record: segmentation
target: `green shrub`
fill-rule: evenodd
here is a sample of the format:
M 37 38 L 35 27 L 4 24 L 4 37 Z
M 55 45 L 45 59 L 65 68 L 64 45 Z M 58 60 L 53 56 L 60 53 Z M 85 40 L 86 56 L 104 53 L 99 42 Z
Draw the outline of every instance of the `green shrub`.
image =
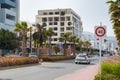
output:
M 107 74 L 109 73 L 105 74 L 102 74 L 101 76 L 101 80 L 120 80 L 120 78 L 118 76 L 111 74 Z M 98 75 L 94 77 L 96 78 L 93 80 L 100 80 L 100 75 Z
M 113 65 L 113 69 L 112 74 L 116 75 L 120 77 L 120 62 L 119 64 L 115 64 Z
M 113 65 L 109 64 L 111 63 L 103 62 L 102 65 L 102 72 L 108 73 L 112 73 L 113 69 Z
M 118 56 L 112 56 L 114 57 L 110 57 L 103 62 L 102 65 L 102 69 L 101 80 L 120 80 L 120 57 Z M 100 80 L 100 76 L 98 73 L 97 77 L 96 75 L 94 80 Z

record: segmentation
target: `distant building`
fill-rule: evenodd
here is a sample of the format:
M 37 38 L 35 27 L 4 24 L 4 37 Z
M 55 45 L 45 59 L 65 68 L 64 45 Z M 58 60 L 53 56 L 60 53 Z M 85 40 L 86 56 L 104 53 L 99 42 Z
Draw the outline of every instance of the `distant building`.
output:
M 0 0 L 0 28 L 8 29 L 9 30 L 13 30 L 14 28 L 15 23 L 19 20 L 19 0 Z
M 82 22 L 80 16 L 71 9 L 69 8 L 67 9 L 56 9 L 42 10 L 38 10 L 38 15 L 36 17 L 36 23 L 40 23 L 41 24 L 45 23 L 47 24 L 46 29 L 48 30 L 49 28 L 53 28 L 53 29 L 55 33 L 54 37 L 53 35 L 52 38 L 52 44 L 59 44 L 59 42 L 60 44 L 59 39 L 63 34 L 68 32 L 69 33 L 71 34 L 69 35 L 74 35 L 79 38 L 80 38 L 83 31 Z
M 118 48 L 117 42 L 115 37 L 109 36 L 107 36 L 103 38 L 102 41 L 102 45 L 101 43 L 102 47 L 102 50 L 110 51 L 114 51 L 117 47 Z M 82 36 L 82 40 L 85 41 L 90 41 L 92 45 L 91 46 L 92 48 L 99 49 L 99 40 L 100 39 L 96 38 L 95 34 L 88 32 L 83 32 Z

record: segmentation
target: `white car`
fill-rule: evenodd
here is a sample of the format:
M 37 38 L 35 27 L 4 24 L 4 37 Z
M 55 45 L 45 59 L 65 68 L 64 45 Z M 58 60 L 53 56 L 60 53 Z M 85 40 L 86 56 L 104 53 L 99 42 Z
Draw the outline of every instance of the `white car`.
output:
M 77 64 L 80 63 L 78 64 L 83 63 L 90 64 L 90 60 L 86 54 L 84 54 L 80 53 L 82 54 L 78 54 L 75 59 L 75 63 Z
M 37 57 L 37 54 L 35 53 L 29 53 L 29 56 L 27 57 Z

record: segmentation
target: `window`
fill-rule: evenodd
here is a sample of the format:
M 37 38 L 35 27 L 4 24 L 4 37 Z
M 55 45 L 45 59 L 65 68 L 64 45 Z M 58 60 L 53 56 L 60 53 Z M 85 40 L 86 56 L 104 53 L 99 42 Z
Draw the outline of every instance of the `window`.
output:
M 57 41 L 57 38 L 54 38 L 54 41 Z
M 48 21 L 53 21 L 53 18 L 51 17 L 47 18 L 50 20 Z
M 64 26 L 64 22 L 61 22 L 60 25 L 63 26 Z
M 45 22 L 47 21 L 47 18 L 42 18 L 42 21 Z
M 61 19 L 60 17 L 61 21 L 65 21 L 65 17 L 61 17 Z
M 64 32 L 64 28 L 59 29 L 62 31 L 60 32 Z
M 50 21 L 49 25 L 53 25 L 52 21 L 51 23 Z
M 61 33 L 61 37 L 63 37 L 64 33 Z
M 11 14 L 6 14 L 6 19 L 12 20 L 15 21 L 15 16 L 9 15 Z
M 65 15 L 65 12 L 63 11 L 62 10 L 61 15 Z
M 70 21 L 70 16 L 67 16 L 66 19 L 68 21 Z
M 9 1 L 16 2 L 15 0 L 11 0 Z
M 55 12 L 55 14 L 59 14 L 59 12 Z
M 54 33 L 54 36 L 57 36 L 57 33 Z
M 54 30 L 57 30 L 57 27 L 54 27 Z
M 72 30 L 72 27 L 67 27 L 66 30 Z
M 47 15 L 47 12 L 44 12 L 43 15 Z
M 57 22 L 54 22 L 54 25 L 57 25 Z
M 53 15 L 53 12 L 49 12 L 49 15 Z
M 72 35 L 71 31 L 70 33 L 69 31 L 68 34 Z
M 54 17 L 54 21 L 59 21 L 59 17 Z

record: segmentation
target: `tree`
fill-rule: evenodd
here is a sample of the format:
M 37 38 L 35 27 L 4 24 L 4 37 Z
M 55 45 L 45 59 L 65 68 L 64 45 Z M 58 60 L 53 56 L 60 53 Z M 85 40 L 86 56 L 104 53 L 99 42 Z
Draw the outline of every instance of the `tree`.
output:
M 82 45 L 84 44 L 82 40 L 78 40 L 77 42 L 79 47 L 80 47 L 80 52 L 82 52 Z
M 17 48 L 19 44 L 18 42 L 19 42 L 17 35 L 15 33 L 8 31 L 10 30 L 0 29 L 0 49 L 4 49 L 11 50 Z
M 56 53 L 60 51 L 60 48 L 57 46 L 53 46 L 52 48 L 53 48 L 56 54 L 58 54 Z
M 37 43 L 36 49 L 37 47 L 37 52 L 38 56 L 40 56 L 39 49 L 39 48 L 43 48 L 42 47 L 43 42 L 45 42 L 47 37 L 47 35 L 44 28 L 46 25 L 45 23 L 41 25 L 38 23 L 33 25 L 36 26 L 38 31 L 33 34 L 33 39 L 35 43 Z
M 30 35 L 29 39 L 30 37 L 30 46 L 29 46 L 31 51 L 29 52 L 32 52 L 32 27 L 29 28 Z
M 49 55 L 48 49 L 49 45 L 49 43 L 47 42 L 45 42 L 44 45 L 47 49 L 47 53 L 45 54 Z
M 14 32 L 15 30 L 15 32 L 19 32 L 21 37 L 22 37 L 22 55 L 25 56 L 26 56 L 25 52 L 26 54 L 26 45 L 25 47 L 26 43 L 26 37 L 27 33 L 29 30 L 28 25 L 27 27 L 27 22 L 24 22 L 24 21 L 20 23 L 16 23 L 15 26 Z
M 75 46 L 77 41 L 77 37 L 75 36 L 70 36 L 70 40 L 68 41 L 73 42 L 73 55 L 75 55 Z
M 109 14 L 111 15 L 110 19 L 113 25 L 114 32 L 118 42 L 119 48 L 120 46 L 120 31 L 119 33 L 120 29 L 120 0 L 114 0 L 116 1 L 110 0 L 106 2 L 109 4 Z
M 70 34 L 68 33 L 63 33 L 65 34 L 58 39 L 62 42 L 64 42 L 64 55 L 66 55 L 67 42 L 68 41 L 69 41 Z
M 87 50 L 87 54 L 88 54 L 89 46 L 90 48 L 91 44 L 89 41 L 85 41 L 83 45 L 84 45 L 84 48 L 85 46 Z
M 54 32 L 52 28 L 49 28 L 46 32 L 48 37 L 49 43 L 49 49 L 48 47 L 49 51 L 49 55 L 51 55 L 51 43 L 52 37 L 54 34 Z

